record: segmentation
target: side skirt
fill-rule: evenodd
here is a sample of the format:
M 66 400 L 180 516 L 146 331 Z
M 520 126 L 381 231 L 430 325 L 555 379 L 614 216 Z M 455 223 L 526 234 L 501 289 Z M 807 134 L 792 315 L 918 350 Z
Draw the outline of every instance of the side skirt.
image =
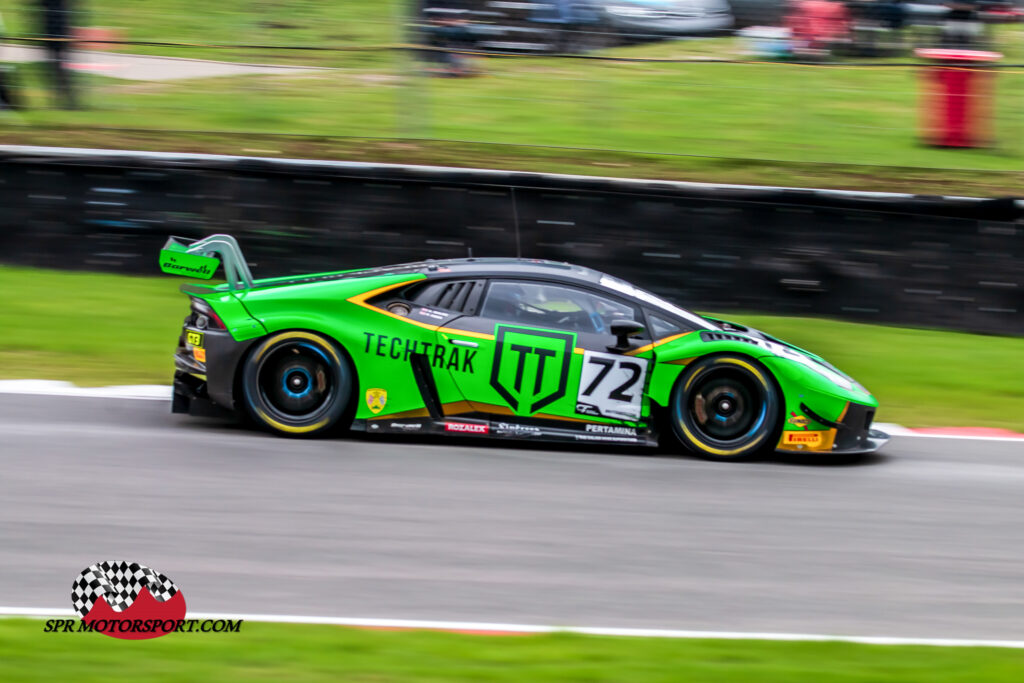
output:
M 450 416 L 446 418 L 436 419 L 431 417 L 415 418 L 392 418 L 384 417 L 355 420 L 352 426 L 353 431 L 364 431 L 371 434 L 392 435 L 397 434 L 483 437 L 521 441 L 626 445 L 637 447 L 657 447 L 657 437 L 650 429 L 595 423 L 569 423 L 550 420 L 508 419 L 491 419 L 481 416 Z M 544 422 L 555 424 L 538 424 Z

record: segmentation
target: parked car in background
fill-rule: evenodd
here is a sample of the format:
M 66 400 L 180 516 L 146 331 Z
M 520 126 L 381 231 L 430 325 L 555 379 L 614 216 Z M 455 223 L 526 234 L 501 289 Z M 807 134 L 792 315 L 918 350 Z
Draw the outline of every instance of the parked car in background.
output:
M 728 0 L 433 0 L 421 4 L 417 20 L 429 23 L 432 17 L 456 16 L 466 24 L 477 48 L 490 51 L 531 52 L 581 52 L 634 42 L 692 35 L 705 35 L 728 31 L 734 23 Z
M 731 8 L 727 0 L 601 0 L 604 18 L 611 31 L 627 43 L 634 40 L 657 39 L 676 36 L 711 34 L 731 29 L 734 23 Z

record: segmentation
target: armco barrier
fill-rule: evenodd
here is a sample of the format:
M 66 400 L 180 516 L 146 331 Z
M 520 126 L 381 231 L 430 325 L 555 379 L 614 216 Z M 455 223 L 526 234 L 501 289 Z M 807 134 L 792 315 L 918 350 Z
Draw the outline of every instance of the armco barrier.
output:
M 807 315 L 1013 334 L 1024 334 L 1024 202 L 1012 199 L 978 199 L 632 180 L 465 169 L 195 155 L 0 146 L 0 259 L 11 264 L 156 274 L 156 253 L 168 233 L 194 237 L 228 231 L 240 240 L 257 276 L 340 269 L 430 258 L 515 255 L 573 261 L 622 277 L 699 310 L 735 310 Z

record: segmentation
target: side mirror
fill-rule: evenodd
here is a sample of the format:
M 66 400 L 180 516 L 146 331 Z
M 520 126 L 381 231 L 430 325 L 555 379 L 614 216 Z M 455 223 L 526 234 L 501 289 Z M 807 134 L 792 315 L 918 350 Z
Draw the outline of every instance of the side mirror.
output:
M 610 324 L 611 333 L 615 336 L 617 341 L 615 345 L 606 347 L 609 351 L 623 353 L 631 349 L 629 339 L 630 335 L 643 332 L 645 328 L 641 323 L 631 320 L 616 320 Z

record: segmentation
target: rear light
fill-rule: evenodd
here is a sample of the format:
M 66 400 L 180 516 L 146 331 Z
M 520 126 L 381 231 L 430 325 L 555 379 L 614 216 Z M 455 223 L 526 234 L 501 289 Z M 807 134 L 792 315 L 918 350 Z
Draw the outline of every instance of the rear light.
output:
M 192 299 L 192 324 L 200 329 L 226 330 L 226 325 L 217 313 L 204 301 L 197 299 Z

